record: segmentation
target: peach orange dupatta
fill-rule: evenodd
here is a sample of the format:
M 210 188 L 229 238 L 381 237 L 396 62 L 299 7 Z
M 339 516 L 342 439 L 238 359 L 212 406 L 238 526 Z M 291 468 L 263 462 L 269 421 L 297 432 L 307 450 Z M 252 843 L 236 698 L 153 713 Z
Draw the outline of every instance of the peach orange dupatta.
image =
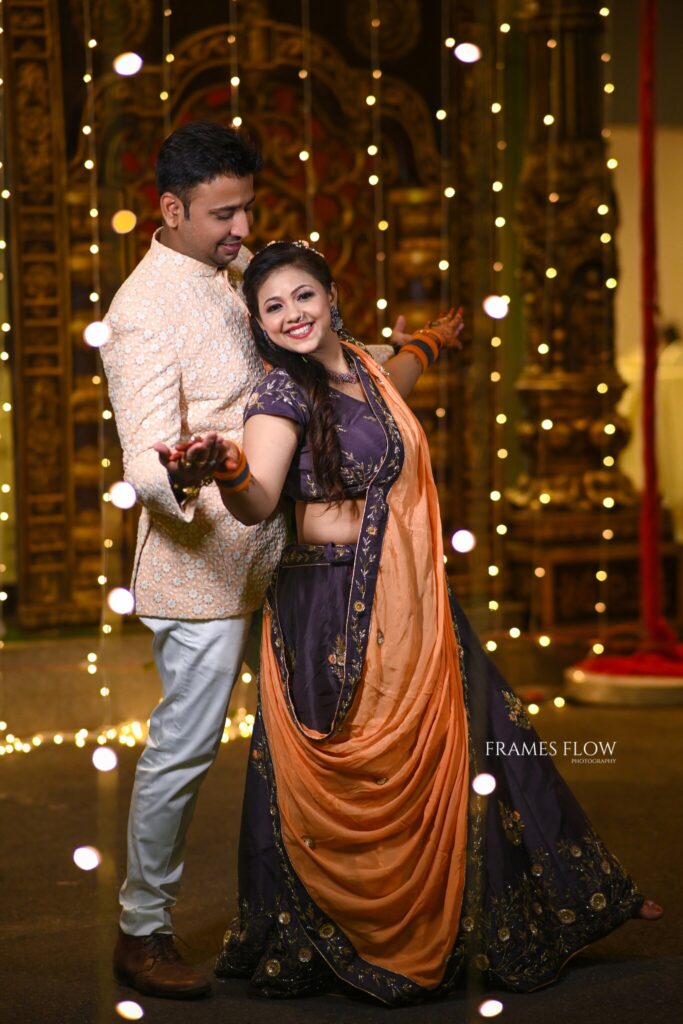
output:
M 386 517 L 362 672 L 344 719 L 326 736 L 296 721 L 272 638 L 272 611 L 265 610 L 261 664 L 261 697 L 265 729 L 273 766 L 281 835 L 286 856 L 299 882 L 326 919 L 316 943 L 322 955 L 331 936 L 351 944 L 365 963 L 395 973 L 428 990 L 438 987 L 457 936 L 465 880 L 468 789 L 468 733 L 457 647 L 444 572 L 441 522 L 426 438 L 415 417 L 375 362 L 354 346 L 351 350 L 374 383 L 392 416 L 404 448 L 403 468 L 386 494 Z M 373 535 L 366 506 L 357 559 Z

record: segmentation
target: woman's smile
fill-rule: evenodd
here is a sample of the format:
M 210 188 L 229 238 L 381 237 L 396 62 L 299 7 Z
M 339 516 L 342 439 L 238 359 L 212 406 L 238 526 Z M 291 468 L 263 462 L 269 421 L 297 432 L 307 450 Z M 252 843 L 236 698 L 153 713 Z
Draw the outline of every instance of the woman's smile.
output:
M 313 329 L 314 324 L 311 320 L 303 324 L 295 324 L 293 327 L 286 329 L 284 333 L 291 337 L 298 339 L 304 339 L 308 337 Z

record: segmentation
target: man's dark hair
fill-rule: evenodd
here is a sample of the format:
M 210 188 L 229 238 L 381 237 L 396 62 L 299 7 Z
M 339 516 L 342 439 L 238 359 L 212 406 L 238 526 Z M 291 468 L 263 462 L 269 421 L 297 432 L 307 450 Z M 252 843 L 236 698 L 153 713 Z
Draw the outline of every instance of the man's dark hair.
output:
M 260 156 L 254 144 L 248 136 L 217 122 L 205 121 L 192 121 L 178 128 L 167 137 L 160 148 L 156 165 L 156 182 L 159 195 L 170 192 L 183 201 L 185 216 L 188 217 L 192 191 L 197 185 L 209 182 L 220 176 L 244 178 L 258 170 L 261 163 Z

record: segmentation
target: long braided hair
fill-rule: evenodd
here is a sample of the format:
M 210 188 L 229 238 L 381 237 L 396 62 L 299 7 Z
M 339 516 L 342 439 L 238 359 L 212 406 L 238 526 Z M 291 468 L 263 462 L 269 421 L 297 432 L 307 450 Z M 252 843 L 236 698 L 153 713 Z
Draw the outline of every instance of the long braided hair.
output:
M 333 280 L 328 264 L 322 256 L 314 250 L 289 241 L 278 241 L 269 244 L 255 255 L 245 270 L 243 284 L 244 297 L 250 314 L 251 328 L 259 356 L 274 367 L 283 368 L 308 397 L 310 405 L 308 436 L 315 477 L 332 505 L 345 499 L 345 488 L 341 472 L 342 456 L 337 427 L 337 417 L 331 400 L 329 378 L 323 365 L 313 357 L 306 357 L 275 345 L 258 322 L 258 294 L 263 283 L 273 272 L 284 267 L 298 266 L 317 280 L 327 292 L 331 291 Z M 339 333 L 344 339 L 350 336 Z

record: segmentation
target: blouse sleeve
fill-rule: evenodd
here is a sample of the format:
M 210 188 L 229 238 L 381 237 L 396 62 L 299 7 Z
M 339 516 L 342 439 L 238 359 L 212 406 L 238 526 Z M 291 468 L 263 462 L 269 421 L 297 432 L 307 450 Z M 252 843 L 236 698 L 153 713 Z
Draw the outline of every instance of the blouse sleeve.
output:
M 245 407 L 244 421 L 255 415 L 277 416 L 292 420 L 304 428 L 309 424 L 309 410 L 306 398 L 300 387 L 293 381 L 285 371 L 277 369 L 271 372 L 254 387 Z

